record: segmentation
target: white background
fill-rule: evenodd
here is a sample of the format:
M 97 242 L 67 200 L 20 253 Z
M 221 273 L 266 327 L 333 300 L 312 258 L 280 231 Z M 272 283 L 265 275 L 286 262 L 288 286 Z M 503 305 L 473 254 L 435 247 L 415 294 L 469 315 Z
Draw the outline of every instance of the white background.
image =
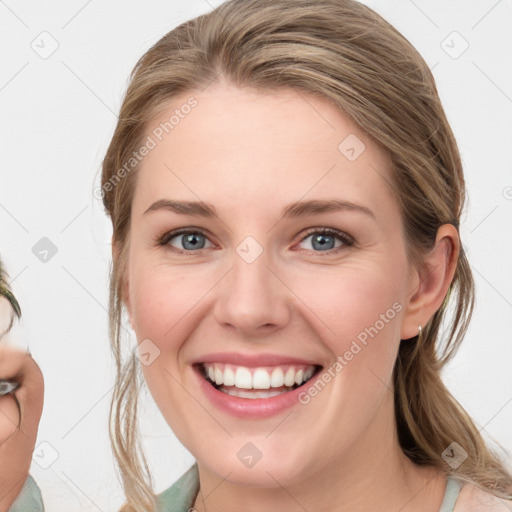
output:
M 207 12 L 220 3 L 203 0 L 113 0 L 23 1 L 0 1 L 0 248 L 24 314 L 24 327 L 32 352 L 45 374 L 45 406 L 38 437 L 40 459 L 30 470 L 41 487 L 48 511 L 114 511 L 122 502 L 122 493 L 116 477 L 107 434 L 107 418 L 113 380 L 113 370 L 107 333 L 107 296 L 111 227 L 92 191 L 98 183 L 100 164 L 114 127 L 129 72 L 139 57 L 166 32 L 187 19 Z M 512 339 L 510 321 L 512 317 L 512 67 L 512 1 L 402 0 L 383 2 L 365 1 L 401 31 L 417 48 L 433 70 L 444 106 L 461 149 L 469 191 L 469 205 L 461 227 L 463 243 L 468 250 L 477 285 L 477 307 L 470 331 L 457 357 L 444 374 L 446 384 L 485 432 L 512 453 Z M 158 491 L 165 489 L 188 468 L 194 459 L 176 440 L 149 398 L 143 431 Z M 58 252 L 45 264 L 32 253 L 32 248 L 42 237 L 50 238 Z M 46 37 L 45 48 L 51 47 L 49 36 L 39 36 L 45 30 L 59 43 L 56 51 L 44 60 L 30 47 Z M 451 32 L 457 31 L 470 46 L 459 58 L 452 58 L 465 42 Z

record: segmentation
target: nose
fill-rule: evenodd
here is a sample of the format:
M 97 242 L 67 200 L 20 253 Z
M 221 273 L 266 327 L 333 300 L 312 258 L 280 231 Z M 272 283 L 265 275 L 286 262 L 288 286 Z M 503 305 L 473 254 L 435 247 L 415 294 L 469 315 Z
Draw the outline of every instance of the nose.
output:
M 224 327 L 229 327 L 248 338 L 254 338 L 266 335 L 285 326 L 288 322 L 290 317 L 290 298 L 293 294 L 286 285 L 286 280 L 269 266 L 269 260 L 265 251 L 255 261 L 249 262 L 235 253 L 233 259 L 233 267 L 221 282 L 214 308 L 214 315 L 217 321 Z

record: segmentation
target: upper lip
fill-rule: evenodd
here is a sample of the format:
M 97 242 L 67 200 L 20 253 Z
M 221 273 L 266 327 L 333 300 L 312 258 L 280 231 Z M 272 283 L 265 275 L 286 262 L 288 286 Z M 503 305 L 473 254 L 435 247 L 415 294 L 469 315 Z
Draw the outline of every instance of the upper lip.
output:
M 229 352 L 221 352 L 208 354 L 194 360 L 192 364 L 211 363 L 225 363 L 238 366 L 251 367 L 277 366 L 282 365 L 313 365 L 320 366 L 318 362 L 290 356 L 266 353 L 260 354 L 245 354 Z

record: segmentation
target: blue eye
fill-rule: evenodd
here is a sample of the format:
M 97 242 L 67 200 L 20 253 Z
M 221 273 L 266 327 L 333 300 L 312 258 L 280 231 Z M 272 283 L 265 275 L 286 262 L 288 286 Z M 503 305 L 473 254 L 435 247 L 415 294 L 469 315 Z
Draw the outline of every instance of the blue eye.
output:
M 204 234 L 199 231 L 184 230 L 182 231 L 172 232 L 165 235 L 164 236 L 160 243 L 163 245 L 169 245 L 176 248 L 176 252 L 182 253 L 188 251 L 192 252 L 196 249 L 203 249 L 205 246 L 205 240 L 208 240 Z M 182 244 L 182 247 L 176 247 L 175 242 L 171 243 L 173 239 Z
M 303 242 L 312 236 L 311 242 L 313 248 L 313 252 L 337 252 L 345 247 L 349 247 L 354 245 L 354 241 L 347 235 L 336 230 L 325 228 L 314 228 L 309 231 L 307 235 L 300 240 Z M 336 240 L 341 242 L 339 245 L 335 246 Z

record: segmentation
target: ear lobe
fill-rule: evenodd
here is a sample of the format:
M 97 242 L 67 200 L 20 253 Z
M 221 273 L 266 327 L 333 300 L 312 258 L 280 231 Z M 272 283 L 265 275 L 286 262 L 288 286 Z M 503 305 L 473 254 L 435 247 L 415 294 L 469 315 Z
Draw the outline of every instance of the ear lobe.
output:
M 425 257 L 421 271 L 415 275 L 415 285 L 407 302 L 401 330 L 401 339 L 410 339 L 418 334 L 419 326 L 424 327 L 443 303 L 447 294 L 457 266 L 460 243 L 458 232 L 452 224 L 444 224 L 438 230 L 434 247 Z

